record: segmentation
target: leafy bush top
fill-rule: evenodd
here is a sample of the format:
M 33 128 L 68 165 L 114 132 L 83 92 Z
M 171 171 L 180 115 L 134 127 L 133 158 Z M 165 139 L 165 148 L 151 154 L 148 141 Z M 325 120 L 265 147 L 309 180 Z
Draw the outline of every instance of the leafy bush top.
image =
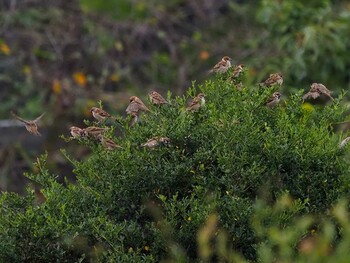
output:
M 261 218 L 261 225 L 275 224 L 282 227 L 290 223 L 295 214 L 324 213 L 344 194 L 348 187 L 349 165 L 343 161 L 345 150 L 338 147 L 340 139 L 333 131 L 333 124 L 342 121 L 344 109 L 337 98 L 332 104 L 321 107 L 303 104 L 301 99 L 302 91 L 287 98 L 278 106 L 272 109 L 265 107 L 266 100 L 277 88 L 244 87 L 241 91 L 223 75 L 208 81 L 203 85 L 193 85 L 185 96 L 173 98 L 168 94 L 169 105 L 151 108 L 152 112 L 143 116 L 141 123 L 132 128 L 127 125 L 129 120 L 118 117 L 105 136 L 112 138 L 124 148 L 109 151 L 94 140 L 80 138 L 78 142 L 92 149 L 92 154 L 87 160 L 78 161 L 62 152 L 74 164 L 78 182 L 74 184 L 67 182 L 66 186 L 59 184 L 45 167 L 45 156 L 37 160 L 40 173 L 27 176 L 41 185 L 45 202 L 38 204 L 32 192 L 23 198 L 6 192 L 1 195 L 0 246 L 0 259 L 5 262 L 138 262 L 142 261 L 157 262 L 168 258 L 177 261 L 192 261 L 200 257 L 205 259 L 208 255 L 198 248 L 206 235 L 196 234 L 207 221 L 209 231 L 215 224 L 229 236 L 228 246 L 249 259 L 257 259 L 257 246 L 263 241 L 252 227 L 251 220 L 256 213 L 255 203 L 257 199 L 271 204 L 287 192 L 295 201 L 293 208 L 280 214 Z M 206 94 L 206 105 L 197 112 L 185 112 L 186 101 L 201 91 Z M 153 136 L 165 136 L 171 139 L 170 145 L 160 145 L 152 149 L 140 146 Z M 120 132 L 122 136 L 116 137 L 116 132 Z

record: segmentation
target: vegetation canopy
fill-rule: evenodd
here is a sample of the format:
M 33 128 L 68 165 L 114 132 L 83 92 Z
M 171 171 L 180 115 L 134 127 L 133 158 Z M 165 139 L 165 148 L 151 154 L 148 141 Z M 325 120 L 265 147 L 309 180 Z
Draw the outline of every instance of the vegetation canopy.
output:
M 26 176 L 40 185 L 44 201 L 40 203 L 36 194 L 28 186 L 28 194 L 23 197 L 10 193 L 1 193 L 0 246 L 0 262 L 158 262 L 162 260 L 172 262 L 245 262 L 250 261 L 271 262 L 275 259 L 301 260 L 318 253 L 317 242 L 310 241 L 312 246 L 306 253 L 299 244 L 314 230 L 331 227 L 334 235 L 319 234 L 327 248 L 345 238 L 350 238 L 350 227 L 346 225 L 346 204 L 338 204 L 333 215 L 330 208 L 348 192 L 350 166 L 344 159 L 347 147 L 339 148 L 340 136 L 334 132 L 334 124 L 344 120 L 344 108 L 340 104 L 341 97 L 324 106 L 302 103 L 303 90 L 284 98 L 276 107 L 266 107 L 266 101 L 279 87 L 244 86 L 239 91 L 240 79 L 230 79 L 228 73 L 214 77 L 203 85 L 194 84 L 183 97 L 166 96 L 169 104 L 158 106 L 149 106 L 151 112 L 142 115 L 141 122 L 132 127 L 128 125 L 130 119 L 120 117 L 100 124 L 85 122 L 89 125 L 109 126 L 105 135 L 123 148 L 108 150 L 95 139 L 87 138 L 73 139 L 91 149 L 92 153 L 87 159 L 79 161 L 62 149 L 63 154 L 72 162 L 77 179 L 76 183 L 59 184 L 45 166 L 45 156 L 37 159 L 38 172 Z M 199 93 L 205 94 L 206 104 L 196 112 L 185 111 L 189 100 Z M 152 148 L 141 146 L 154 136 L 170 138 L 170 143 L 160 143 Z M 312 218 L 311 214 L 322 215 L 324 220 L 318 221 Z

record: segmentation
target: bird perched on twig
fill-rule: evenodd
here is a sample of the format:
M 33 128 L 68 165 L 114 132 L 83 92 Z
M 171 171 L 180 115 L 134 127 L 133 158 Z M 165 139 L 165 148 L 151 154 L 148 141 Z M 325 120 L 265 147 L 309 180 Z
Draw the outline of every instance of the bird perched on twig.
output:
M 261 86 L 270 87 L 276 85 L 280 85 L 280 87 L 283 83 L 283 77 L 281 73 L 271 73 L 268 78 L 263 82 L 258 85 Z
M 97 139 L 101 142 L 102 146 L 109 150 L 113 150 L 117 148 L 123 149 L 121 148 L 124 148 L 118 145 L 112 140 L 108 138 L 106 138 L 101 134 L 100 133 L 97 137 Z
M 239 77 L 242 73 L 245 67 L 245 65 L 244 64 L 240 64 L 236 66 L 235 66 L 232 72 L 231 78 L 235 78 Z
M 13 112 L 11 111 L 12 116 L 16 119 L 23 123 L 24 123 L 26 130 L 30 133 L 37 136 L 41 136 L 40 132 L 38 130 L 38 125 L 37 125 L 39 121 L 44 115 L 46 113 L 42 113 L 40 116 L 33 120 L 27 120 L 23 119 L 17 115 Z
M 104 128 L 93 126 L 89 126 L 91 127 L 88 127 L 84 129 L 84 133 L 88 136 L 95 138 L 99 138 L 97 137 L 102 134 L 107 130 L 108 130 L 108 128 Z
M 133 96 L 131 97 L 130 98 L 130 102 L 127 108 L 126 107 L 126 112 L 127 114 L 132 116 L 132 118 L 130 126 L 132 126 L 136 124 L 138 122 L 140 113 L 143 111 L 147 112 L 151 112 L 150 111 L 145 105 L 138 97 L 134 96 Z
M 272 95 L 267 101 L 265 105 L 270 108 L 273 108 L 274 107 L 280 102 L 281 94 L 280 92 L 274 92 Z
M 153 137 L 146 142 L 146 143 L 140 145 L 143 147 L 153 148 L 161 144 L 162 144 L 166 145 L 170 143 L 170 138 L 166 137 L 165 137 L 155 136 L 157 137 Z
M 328 97 L 332 100 L 334 100 L 332 96 L 331 95 L 331 91 L 326 88 L 326 86 L 320 83 L 312 83 L 310 87 L 310 91 L 303 95 L 302 99 L 305 100 L 309 99 L 310 98 L 315 99 L 321 96 L 322 95 L 324 95 Z
M 68 129 L 70 130 L 70 135 L 71 133 L 72 137 L 76 139 L 77 138 L 81 138 L 86 137 L 87 134 L 86 133 L 84 129 L 74 126 L 72 126 Z
M 204 106 L 205 104 L 205 95 L 203 93 L 199 93 L 195 98 L 194 97 L 190 104 L 186 109 L 186 111 L 196 112 L 200 109 L 199 108 Z
M 108 118 L 111 118 L 111 115 L 102 109 L 100 108 L 94 107 L 93 106 L 90 110 L 91 113 L 95 119 L 99 122 L 103 121 Z
M 164 97 L 157 92 L 155 91 L 153 91 L 148 94 L 149 96 L 150 102 L 155 105 L 169 104 L 168 103 L 168 101 L 164 99 Z
M 208 72 L 210 73 L 214 72 L 215 73 L 223 73 L 227 72 L 227 71 L 231 66 L 231 58 L 227 56 L 225 56 Z

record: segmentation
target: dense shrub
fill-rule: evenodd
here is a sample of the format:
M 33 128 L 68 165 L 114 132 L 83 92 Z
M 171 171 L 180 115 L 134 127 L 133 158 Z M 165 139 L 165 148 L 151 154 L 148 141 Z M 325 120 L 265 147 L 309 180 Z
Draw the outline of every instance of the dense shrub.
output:
M 124 148 L 109 151 L 92 139 L 82 139 L 78 142 L 93 150 L 88 160 L 78 161 L 62 151 L 75 167 L 76 183 L 59 184 L 45 166 L 45 156 L 38 159 L 36 164 L 40 172 L 26 176 L 43 186 L 41 192 L 46 200 L 40 204 L 33 191 L 28 190 L 28 196 L 22 197 L 4 192 L 1 197 L 0 244 L 0 259 L 4 262 L 156 262 L 167 259 L 179 262 L 187 261 L 192 262 L 200 258 L 205 261 L 226 260 L 222 248 L 237 252 L 250 260 L 263 260 L 262 249 L 271 245 L 269 235 L 264 234 L 264 228 L 290 229 L 296 216 L 311 214 L 327 214 L 332 205 L 346 192 L 348 184 L 349 164 L 342 160 L 346 150 L 338 148 L 340 137 L 332 131 L 333 123 L 342 121 L 344 109 L 339 103 L 340 98 L 324 107 L 301 103 L 301 91 L 284 100 L 280 105 L 272 109 L 263 106 L 266 100 L 277 88 L 244 87 L 240 92 L 226 76 L 219 76 L 199 86 L 193 85 L 185 96 L 174 98 L 168 93 L 170 104 L 162 107 L 151 107 L 152 112 L 143 116 L 142 122 L 134 127 L 128 127 L 129 120 L 121 117 L 107 123 L 111 128 L 106 134 Z M 206 105 L 197 112 L 185 112 L 186 101 L 199 92 L 206 93 Z M 153 136 L 168 136 L 171 140 L 170 145 L 160 145 L 152 149 L 139 146 Z M 276 200 L 285 200 L 288 192 L 288 205 L 271 209 Z M 307 229 L 303 226 L 294 241 L 306 233 Z M 213 245 L 216 239 L 221 245 L 216 253 Z M 124 135 L 118 138 L 114 135 L 117 131 Z

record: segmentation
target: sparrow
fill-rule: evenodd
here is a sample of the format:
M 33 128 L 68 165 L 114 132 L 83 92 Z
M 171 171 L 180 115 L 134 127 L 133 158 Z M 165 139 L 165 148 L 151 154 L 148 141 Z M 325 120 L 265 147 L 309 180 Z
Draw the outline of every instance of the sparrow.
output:
M 227 56 L 225 56 L 208 72 L 213 73 L 211 72 L 219 73 L 223 73 L 227 72 L 227 71 L 231 66 L 231 58 Z
M 303 95 L 303 100 L 309 99 L 310 98 L 315 99 L 322 95 L 323 94 L 330 98 L 330 99 L 334 100 L 332 96 L 331 95 L 331 91 L 326 88 L 327 87 L 320 83 L 314 83 L 312 84 L 311 84 L 309 92 Z
M 98 141 L 99 140 L 103 146 L 104 147 L 109 150 L 113 150 L 117 148 L 124 148 L 118 145 L 112 140 L 108 138 L 106 138 L 101 134 L 100 133 L 97 137 Z
M 167 100 L 164 99 L 158 92 L 154 91 L 153 91 L 148 94 L 149 96 L 149 98 L 152 104 L 157 105 L 168 104 Z
M 238 65 L 234 68 L 232 72 L 232 76 L 230 77 L 235 78 L 236 78 L 240 76 L 244 69 L 245 65 L 241 64 Z
M 100 108 L 94 107 L 93 106 L 90 110 L 91 113 L 95 119 L 99 122 L 111 117 L 111 115 L 102 109 Z
M 108 128 L 104 128 L 93 126 L 92 126 L 85 128 L 84 131 L 87 136 L 90 136 L 94 138 L 98 138 L 98 136 L 105 132 L 105 131 L 109 129 Z
M 280 87 L 283 83 L 283 77 L 281 73 L 273 73 L 269 75 L 269 76 L 264 82 L 259 84 L 260 86 L 264 86 L 269 87 L 276 85 L 280 85 Z
M 339 148 L 343 148 L 350 140 L 350 136 L 346 138 L 340 143 Z
M 274 92 L 272 95 L 267 101 L 265 105 L 270 108 L 273 108 L 274 107 L 280 102 L 281 94 L 280 92 Z
M 30 133 L 37 136 L 41 136 L 40 131 L 39 133 L 38 128 L 37 124 L 39 120 L 43 117 L 45 113 L 41 114 L 40 116 L 33 120 L 25 120 L 18 116 L 13 112 L 11 112 L 12 116 L 19 121 L 24 123 L 25 127 L 29 133 Z
M 190 104 L 186 109 L 186 111 L 198 112 L 199 108 L 204 106 L 205 104 L 205 95 L 203 93 L 199 93 L 195 98 L 194 97 Z
M 170 142 L 170 138 L 166 137 L 161 137 L 158 136 L 154 137 L 148 140 L 146 143 L 140 145 L 143 147 L 153 148 L 157 146 L 161 143 L 165 145 L 169 144 Z
M 146 111 L 150 112 L 150 111 L 145 105 L 138 97 L 134 96 L 133 96 L 129 98 L 130 102 L 127 108 L 126 109 L 127 114 L 132 115 L 136 114 L 138 115 L 140 111 Z
M 70 134 L 71 134 L 73 138 L 82 138 L 86 136 L 86 133 L 84 129 L 74 126 L 72 126 L 68 129 L 70 130 Z

